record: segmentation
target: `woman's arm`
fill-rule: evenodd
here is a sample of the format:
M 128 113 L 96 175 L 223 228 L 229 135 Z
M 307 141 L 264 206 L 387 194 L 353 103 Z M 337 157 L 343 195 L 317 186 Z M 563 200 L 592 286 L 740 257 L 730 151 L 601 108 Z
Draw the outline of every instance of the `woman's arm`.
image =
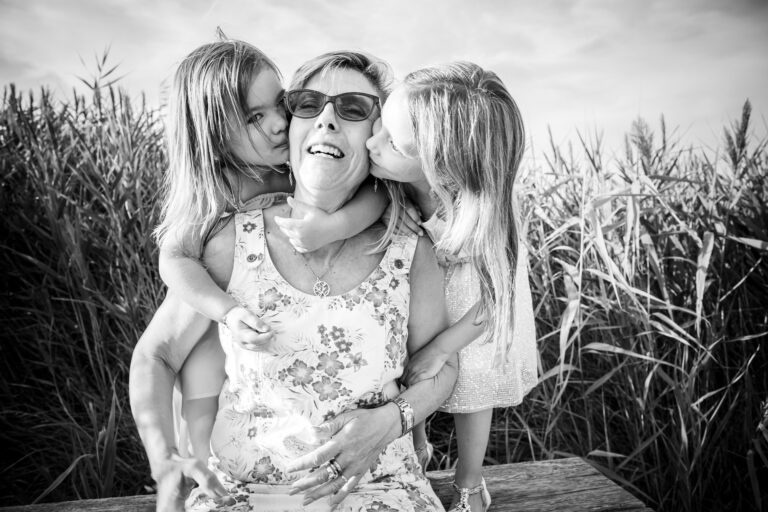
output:
M 336 492 L 332 502 L 338 503 L 355 488 L 359 480 L 373 464 L 387 445 L 402 435 L 399 407 L 391 402 L 375 409 L 359 409 L 344 413 L 318 427 L 319 435 L 329 440 L 316 450 L 296 460 L 289 468 L 293 471 L 310 468 L 324 463 L 333 458 L 338 462 L 347 481 L 341 478 L 326 483 L 324 471 L 316 471 L 293 485 L 294 492 L 310 489 L 306 496 L 306 503 Z M 442 273 L 438 266 L 429 240 L 420 237 L 411 270 L 411 302 L 409 322 L 409 344 L 419 345 L 431 339 L 448 325 L 442 283 Z M 431 379 L 421 381 L 399 395 L 409 403 L 413 410 L 416 424 L 423 421 L 443 403 L 451 393 L 458 374 L 457 358 L 454 354 L 447 362 L 441 371 Z
M 195 344 L 213 328 L 209 320 L 198 314 L 175 294 L 170 292 L 159 308 L 134 349 L 129 376 L 129 393 L 132 412 L 149 461 L 153 477 L 157 483 L 158 496 L 157 511 L 183 511 L 185 498 L 190 489 L 187 478 L 192 479 L 214 496 L 222 496 L 224 491 L 217 479 L 202 463 L 191 458 L 183 458 L 178 455 L 173 425 L 172 392 L 177 373 Z

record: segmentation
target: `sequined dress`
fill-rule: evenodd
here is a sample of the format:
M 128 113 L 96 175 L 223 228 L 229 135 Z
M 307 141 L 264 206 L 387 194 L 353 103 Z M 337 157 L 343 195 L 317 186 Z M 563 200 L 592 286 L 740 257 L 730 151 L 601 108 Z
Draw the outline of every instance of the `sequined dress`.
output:
M 357 288 L 337 296 L 319 297 L 295 289 L 277 272 L 267 250 L 261 209 L 235 214 L 236 237 L 234 267 L 228 292 L 271 325 L 277 336 L 265 352 L 248 351 L 233 343 L 225 326 L 219 332 L 226 359 L 226 380 L 211 440 L 215 468 L 237 503 L 222 510 L 252 511 L 275 510 L 328 510 L 329 504 L 323 500 L 306 509 L 301 507 L 301 497 L 286 497 L 287 485 L 304 476 L 307 472 L 287 473 L 286 464 L 317 446 L 312 427 L 346 410 L 381 404 L 399 393 L 395 380 L 402 374 L 407 355 L 406 343 L 410 293 L 409 273 L 417 238 L 410 236 L 397 236 L 374 271 Z M 364 476 L 357 488 L 334 511 L 438 511 L 443 509 L 420 469 L 409 434 L 394 441 L 381 454 L 375 467 Z
M 502 366 L 494 367 L 493 362 L 497 344 L 485 336 L 481 336 L 459 351 L 459 375 L 453 393 L 439 409 L 445 412 L 454 413 L 469 413 L 491 408 L 517 405 L 536 384 L 538 361 L 532 303 L 527 267 L 527 255 L 521 243 L 516 274 L 515 301 L 513 338 L 510 356 Z M 467 253 L 462 250 L 457 256 L 438 252 L 437 257 L 445 276 L 444 282 L 449 319 L 451 324 L 457 322 L 480 299 L 479 281 Z M 433 240 L 440 240 L 447 224 L 435 214 L 422 225 Z

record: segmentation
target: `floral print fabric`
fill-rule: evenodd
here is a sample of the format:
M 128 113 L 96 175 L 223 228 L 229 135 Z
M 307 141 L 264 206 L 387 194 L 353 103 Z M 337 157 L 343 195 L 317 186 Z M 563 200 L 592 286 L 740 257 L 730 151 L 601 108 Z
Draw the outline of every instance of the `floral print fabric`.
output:
M 329 510 L 327 501 L 302 509 L 301 500 L 284 494 L 288 484 L 304 476 L 304 472 L 289 474 L 285 468 L 289 462 L 319 445 L 311 428 L 349 409 L 379 405 L 399 393 L 396 379 L 401 376 L 407 357 L 406 345 L 409 304 L 409 270 L 416 242 L 415 237 L 396 237 L 378 266 L 357 288 L 338 296 L 316 297 L 291 287 L 276 270 L 267 252 L 261 209 L 235 214 L 236 235 L 235 262 L 228 293 L 270 324 L 276 335 L 265 351 L 254 352 L 231 343 L 227 327 L 220 327 L 220 337 L 226 356 L 226 382 L 219 401 L 219 410 L 211 439 L 213 468 L 231 491 L 231 502 L 219 510 Z M 375 467 L 363 477 L 357 489 L 335 509 L 340 511 L 443 510 L 420 470 L 409 435 L 391 443 L 379 458 Z M 209 510 L 214 506 L 201 496 L 192 499 L 191 510 Z

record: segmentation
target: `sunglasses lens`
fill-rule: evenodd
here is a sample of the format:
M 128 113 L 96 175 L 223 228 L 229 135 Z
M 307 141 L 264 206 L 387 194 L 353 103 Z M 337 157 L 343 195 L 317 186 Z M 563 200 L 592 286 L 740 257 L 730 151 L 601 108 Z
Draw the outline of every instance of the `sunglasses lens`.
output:
M 335 105 L 339 116 L 346 120 L 355 121 L 360 121 L 368 118 L 371 114 L 375 105 L 375 100 L 370 97 L 354 93 L 343 94 L 337 97 Z
M 307 90 L 294 90 L 285 94 L 285 105 L 292 115 L 301 118 L 314 118 L 321 113 L 328 101 L 332 101 L 337 115 L 343 119 L 350 121 L 361 121 L 368 118 L 372 113 L 377 103 L 376 98 L 360 93 L 344 93 L 337 96 L 327 96 L 317 91 Z
M 325 96 L 319 92 L 313 91 L 305 91 L 290 91 L 285 95 L 287 109 L 295 116 L 302 118 L 311 118 L 319 115 L 323 108 Z

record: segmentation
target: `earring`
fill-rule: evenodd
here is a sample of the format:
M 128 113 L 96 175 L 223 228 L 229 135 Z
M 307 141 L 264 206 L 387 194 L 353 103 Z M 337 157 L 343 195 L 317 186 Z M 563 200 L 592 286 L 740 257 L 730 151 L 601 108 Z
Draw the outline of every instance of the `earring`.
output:
M 292 171 L 289 170 L 288 174 L 289 182 L 291 187 L 294 187 L 293 176 Z

